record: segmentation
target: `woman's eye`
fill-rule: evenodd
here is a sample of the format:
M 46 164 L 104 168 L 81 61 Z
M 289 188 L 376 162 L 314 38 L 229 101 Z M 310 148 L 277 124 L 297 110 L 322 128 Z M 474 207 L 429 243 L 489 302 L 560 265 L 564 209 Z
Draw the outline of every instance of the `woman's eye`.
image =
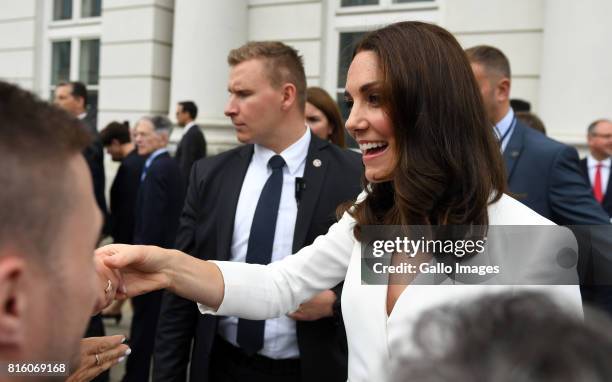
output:
M 377 94 L 372 94 L 368 96 L 368 102 L 373 105 L 376 106 L 380 105 L 380 96 Z

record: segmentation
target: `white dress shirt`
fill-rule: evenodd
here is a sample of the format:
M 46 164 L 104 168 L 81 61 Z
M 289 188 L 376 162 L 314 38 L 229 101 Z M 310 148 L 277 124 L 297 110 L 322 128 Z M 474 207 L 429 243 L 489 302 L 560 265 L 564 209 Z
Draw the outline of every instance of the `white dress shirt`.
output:
M 295 197 L 295 178 L 303 176 L 307 154 L 311 139 L 310 130 L 306 128 L 303 137 L 279 154 L 287 162 L 283 170 L 283 183 L 278 215 L 276 224 L 271 262 L 280 260 L 292 254 L 293 239 L 297 213 L 297 203 Z M 249 237 L 256 206 L 265 183 L 273 171 L 267 166 L 270 158 L 275 155 L 273 151 L 258 145 L 254 145 L 254 153 L 246 173 L 237 204 L 231 248 L 231 261 L 244 263 L 246 258 Z M 294 320 L 282 314 L 279 318 L 265 320 L 264 346 L 258 353 L 271 358 L 277 359 L 298 358 L 299 354 L 296 333 L 296 324 Z M 237 329 L 238 319 L 234 317 L 224 317 L 219 322 L 219 334 L 229 342 L 237 346 Z
M 609 179 L 610 173 L 611 163 L 612 161 L 610 157 L 600 162 L 594 158 L 589 154 L 587 157 L 587 165 L 590 183 L 592 188 L 593 188 L 595 181 L 596 166 L 598 163 L 602 163 L 601 172 L 601 183 L 602 195 L 606 196 L 607 187 Z
M 318 237 L 311 245 L 304 248 L 294 255 L 266 266 L 233 262 L 214 262 L 222 272 L 225 286 L 223 301 L 216 312 L 205 306 L 199 304 L 200 311 L 205 314 L 238 315 L 248 319 L 261 319 L 283 315 L 294 310 L 302 302 L 344 280 L 342 299 L 342 311 L 347 334 L 349 355 L 348 364 L 348 375 L 351 382 L 371 381 L 384 382 L 390 379 L 390 369 L 395 356 L 410 348 L 413 324 L 424 310 L 448 303 L 456 303 L 488 293 L 517 290 L 525 286 L 496 285 L 410 285 L 400 295 L 390 315 L 386 314 L 387 285 L 364 285 L 361 280 L 361 245 L 353 236 L 354 219 L 345 213 L 341 220 L 330 228 L 327 234 Z M 501 199 L 488 207 L 489 225 L 555 225 L 550 221 L 539 215 L 511 197 L 503 195 Z M 549 293 L 563 303 L 563 307 L 577 314 L 582 315 L 582 303 L 578 285 L 540 286 L 529 287 Z M 548 245 L 548 237 L 542 237 L 541 244 Z M 538 251 L 538 246 L 534 243 L 533 252 Z
M 513 133 L 516 122 L 515 114 L 512 108 L 510 107 L 507 113 L 495 126 L 494 130 L 497 137 L 500 142 L 501 150 L 503 153 Z
M 187 133 L 191 127 L 196 125 L 195 121 L 192 121 L 185 125 L 183 132 L 183 135 Z

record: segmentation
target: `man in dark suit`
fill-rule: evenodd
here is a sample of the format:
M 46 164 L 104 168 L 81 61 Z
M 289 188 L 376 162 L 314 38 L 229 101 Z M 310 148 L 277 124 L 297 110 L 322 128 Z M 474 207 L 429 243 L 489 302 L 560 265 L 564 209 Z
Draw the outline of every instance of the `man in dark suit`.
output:
M 141 183 L 137 195 L 133 243 L 159 246 L 169 248 L 174 247 L 179 220 L 184 198 L 184 189 L 178 166 L 170 156 L 166 148 L 172 124 L 167 118 L 160 116 L 141 118 L 136 126 L 136 144 L 139 155 L 147 156 L 140 178 Z M 132 298 L 133 316 L 130 334 L 130 346 L 133 353 L 128 357 L 124 381 L 139 381 L 148 382 L 151 356 L 153 351 L 154 341 L 161 301 L 162 291 L 156 291 Z
M 477 46 L 466 50 L 482 94 L 485 108 L 490 121 L 499 139 L 507 174 L 508 187 L 513 196 L 530 208 L 559 225 L 588 226 L 605 225 L 609 227 L 609 218 L 594 197 L 579 168 L 579 159 L 576 149 L 556 141 L 526 126 L 515 117 L 509 102 L 511 83 L 510 65 L 508 59 L 499 49 L 489 46 Z M 583 300 L 595 303 L 612 312 L 612 294 L 599 289 L 591 291 L 591 285 L 601 283 L 610 283 L 612 279 L 593 281 L 596 264 L 604 264 L 601 268 L 612 269 L 612 255 L 610 251 L 609 235 L 605 233 L 606 228 L 585 232 L 575 227 L 574 232 L 581 240 L 581 256 L 578 264 L 581 285 L 586 286 L 581 289 Z M 586 241 L 593 250 L 584 248 Z M 593 238 L 582 240 L 592 234 Z M 610 274 L 607 270 L 607 274 L 605 278 L 609 278 Z
M 103 151 L 96 125 L 96 116 L 94 112 L 87 109 L 88 103 L 87 90 L 85 85 L 80 82 L 61 82 L 56 87 L 54 95 L 54 103 L 74 117 L 81 121 L 81 125 L 93 138 L 90 144 L 84 149 L 82 153 L 88 165 L 93 182 L 93 187 L 95 199 L 103 217 L 103 221 L 102 236 L 106 236 L 109 232 L 109 221 L 105 196 L 105 180 Z M 89 324 L 84 337 L 97 337 L 105 335 L 105 327 L 99 314 L 92 317 Z M 104 382 L 109 380 L 109 373 L 105 372 L 95 379 L 96 382 Z
M 587 138 L 590 154 L 585 158 L 580 161 L 581 170 L 586 181 L 590 184 L 595 198 L 602 206 L 610 218 L 612 218 L 612 178 L 610 176 L 612 149 L 612 121 L 605 119 L 601 119 L 595 121 L 588 126 Z
M 105 221 L 103 231 L 104 235 L 108 233 L 108 221 L 107 206 L 105 198 L 105 185 L 104 162 L 103 149 L 97 129 L 96 115 L 93 110 L 88 110 L 88 98 L 86 86 L 80 82 L 62 82 L 56 86 L 54 97 L 54 103 L 82 122 L 83 127 L 91 134 L 93 138 L 92 143 L 82 152 L 90 169 L 93 181 L 95 197 L 98 205 L 103 214 Z
M 185 181 L 187 181 L 190 173 L 191 168 L 194 162 L 206 156 L 207 150 L 207 145 L 203 134 L 199 127 L 195 122 L 198 110 L 196 104 L 191 101 L 182 101 L 177 104 L 176 117 L 178 125 L 184 128 L 183 135 L 179 143 L 176 151 L 175 158 L 178 163 Z
M 306 82 L 301 58 L 295 50 L 281 43 L 262 43 L 254 42 L 232 51 L 228 59 L 231 69 L 228 89 L 231 94 L 225 112 L 235 125 L 238 141 L 248 144 L 196 163 L 191 172 L 190 183 L 177 240 L 178 248 L 199 258 L 258 263 L 274 262 L 294 253 L 328 230 L 335 220 L 335 208 L 343 202 L 353 200 L 359 192 L 362 167 L 359 155 L 339 148 L 318 138 L 305 126 L 304 115 Z M 289 316 L 263 321 L 240 320 L 234 317 L 218 317 L 200 314 L 194 303 L 170 294 L 165 295 L 157 334 L 153 377 L 153 381 L 185 381 L 192 340 L 190 381 L 345 381 L 347 376 L 346 337 L 339 314 L 340 287 L 320 293 Z

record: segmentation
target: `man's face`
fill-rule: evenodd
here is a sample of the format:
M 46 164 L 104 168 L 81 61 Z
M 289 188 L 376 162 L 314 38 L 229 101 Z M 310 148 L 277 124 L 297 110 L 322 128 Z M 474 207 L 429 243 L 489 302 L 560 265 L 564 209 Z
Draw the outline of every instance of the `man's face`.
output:
M 29 267 L 32 271 L 25 287 L 31 290 L 27 313 L 28 327 L 25 353 L 33 360 L 54 360 L 72 363 L 72 371 L 78 361 L 80 342 L 92 313 L 98 293 L 99 281 L 94 268 L 93 253 L 100 231 L 102 219 L 93 195 L 92 182 L 86 163 L 82 157 L 78 154 L 68 163 L 72 174 L 69 178 L 72 184 L 71 207 L 67 208 L 64 224 L 49 254 L 52 263 Z
M 62 86 L 58 86 L 55 91 L 54 104 L 67 111 L 72 115 L 76 117 L 81 114 L 85 111 L 84 104 L 84 100 L 79 97 L 74 97 L 72 94 L 72 85 L 64 85 Z
M 176 110 L 176 117 L 178 125 L 182 127 L 186 126 L 191 120 L 189 113 L 185 112 L 183 109 L 182 105 L 178 104 Z
M 152 153 L 156 150 L 165 146 L 165 141 L 161 135 L 155 132 L 154 127 L 150 121 L 144 119 L 139 121 L 136 127 L 135 143 L 138 151 L 138 155 L 148 155 Z
M 238 64 L 231 68 L 228 85 L 230 96 L 225 108 L 225 115 L 230 117 L 235 127 L 238 140 L 243 143 L 255 143 L 267 147 L 272 147 L 281 128 L 282 104 L 283 98 L 282 91 L 273 87 L 265 70 L 266 62 L 260 59 L 252 59 Z
M 588 140 L 589 149 L 595 159 L 602 160 L 612 155 L 612 123 L 607 121 L 603 121 L 598 123 L 594 129 L 593 133 L 589 134 Z
M 124 158 L 123 151 L 121 145 L 119 141 L 115 139 L 112 139 L 110 145 L 106 146 L 106 150 L 107 152 L 111 157 L 113 161 L 119 162 L 123 160 Z
M 483 65 L 473 62 L 472 61 L 471 66 L 480 89 L 486 113 L 488 118 L 493 124 L 497 124 L 496 117 L 497 113 L 496 94 L 496 87 Z

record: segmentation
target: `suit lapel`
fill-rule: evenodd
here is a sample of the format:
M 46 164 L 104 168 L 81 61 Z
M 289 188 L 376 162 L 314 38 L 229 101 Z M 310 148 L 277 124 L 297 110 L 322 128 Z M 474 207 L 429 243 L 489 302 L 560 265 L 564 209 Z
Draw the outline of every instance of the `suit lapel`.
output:
M 217 223 L 219 227 L 217 240 L 219 260 L 229 260 L 231 252 L 231 244 L 233 233 L 234 223 L 237 205 L 244 178 L 253 154 L 253 145 L 246 145 L 241 149 L 232 163 L 224 169 L 223 181 L 221 188 L 224 195 L 219 198 L 220 203 L 219 212 L 217 216 Z
M 524 132 L 524 127 L 518 120 L 516 125 L 508 143 L 503 153 L 503 157 L 505 164 L 507 176 L 507 182 L 509 183 L 514 169 L 517 161 L 521 153 L 523 148 Z
M 306 238 L 322 187 L 330 161 L 326 151 L 324 149 L 329 143 L 324 141 L 312 134 L 305 165 L 304 176 L 303 176 L 305 187 L 302 191 L 297 213 L 294 233 L 293 246 L 293 254 L 303 247 Z

